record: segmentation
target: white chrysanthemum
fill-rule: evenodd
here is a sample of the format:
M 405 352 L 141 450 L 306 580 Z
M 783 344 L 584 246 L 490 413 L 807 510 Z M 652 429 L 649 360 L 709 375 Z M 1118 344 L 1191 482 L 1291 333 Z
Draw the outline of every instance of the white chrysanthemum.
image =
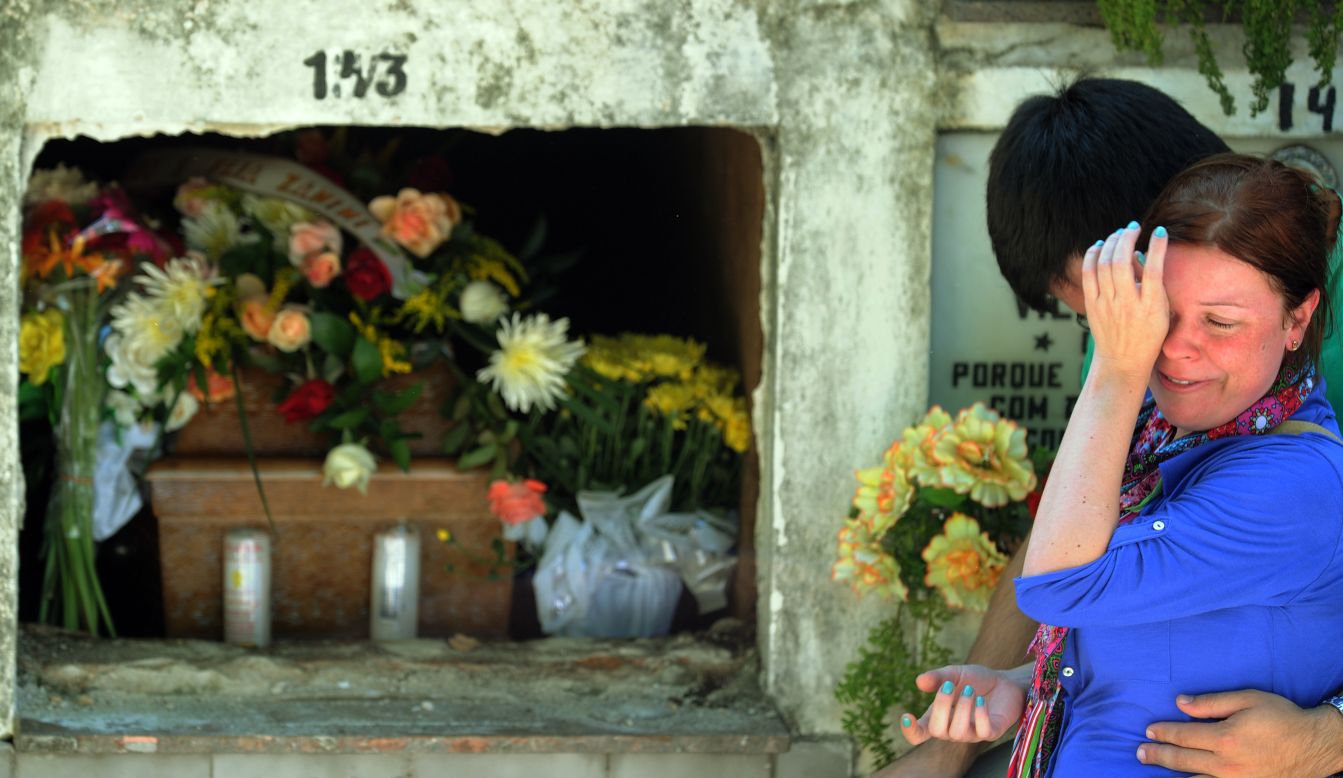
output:
M 173 432 L 185 426 L 199 411 L 200 403 L 195 396 L 188 392 L 183 391 L 179 393 L 175 403 L 164 423 L 164 432 Z
M 563 394 L 565 376 L 585 350 L 583 343 L 566 341 L 568 319 L 562 319 L 552 322 L 546 314 L 539 313 L 525 319 L 515 312 L 511 319 L 503 319 L 497 336 L 500 348 L 490 356 L 490 365 L 477 372 L 478 380 L 491 384 L 492 388 L 501 394 L 508 407 L 516 411 L 528 412 L 534 405 L 552 411 L 558 397 Z
M 460 296 L 460 308 L 463 318 L 470 323 L 479 324 L 487 324 L 495 322 L 508 311 L 508 304 L 502 290 L 489 281 L 477 280 L 469 283 L 463 290 Z
M 227 205 L 213 200 L 204 204 L 199 215 L 195 217 L 187 217 L 182 220 L 182 225 L 185 241 L 190 248 L 200 251 L 213 260 L 217 260 L 225 252 L 242 241 L 242 234 L 238 218 Z
M 23 205 L 28 206 L 36 205 L 52 200 L 63 201 L 71 205 L 80 205 L 86 203 L 97 195 L 98 189 L 96 183 L 86 181 L 81 171 L 77 168 L 57 164 L 55 169 L 37 170 L 33 172 L 23 199 Z
M 106 377 L 109 385 L 117 389 L 133 389 L 141 401 L 147 404 L 152 404 L 158 400 L 158 377 L 154 362 L 144 360 L 142 352 L 131 348 L 132 342 L 118 333 L 110 334 L 104 343 L 104 349 L 112 362 L 107 367 Z
M 176 327 L 186 333 L 193 333 L 198 330 L 207 304 L 207 290 L 221 280 L 214 277 L 212 265 L 199 255 L 171 259 L 162 270 L 151 263 L 143 263 L 138 280 L 163 317 L 174 321 Z
M 298 204 L 279 198 L 257 196 L 249 193 L 242 196 L 240 205 L 243 211 L 257 221 L 271 233 L 275 249 L 282 252 L 286 250 L 289 238 L 290 228 L 293 224 L 312 220 L 314 216 L 312 212 Z
M 147 404 L 157 397 L 157 377 L 155 365 L 182 341 L 184 332 L 178 321 L 165 313 L 155 301 L 132 292 L 124 301 L 111 309 L 111 323 L 114 333 L 107 338 L 104 347 L 112 361 L 107 374 L 109 383 L 115 388 L 134 387 L 141 400 Z
M 138 420 L 139 414 L 142 406 L 138 400 L 130 394 L 116 389 L 108 390 L 105 401 L 108 408 L 112 411 L 116 424 L 124 428 L 128 428 L 134 425 Z

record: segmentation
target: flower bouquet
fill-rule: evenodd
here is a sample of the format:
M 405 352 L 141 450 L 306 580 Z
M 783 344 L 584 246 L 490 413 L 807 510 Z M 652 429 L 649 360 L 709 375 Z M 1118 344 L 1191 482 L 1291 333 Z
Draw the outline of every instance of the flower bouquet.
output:
M 564 330 L 519 334 L 517 327 L 500 331 L 500 347 L 478 376 L 501 394 L 505 407 L 526 416 L 492 415 L 478 385 L 460 387 L 459 407 L 481 406 L 482 412 L 465 416 L 479 424 L 462 463 L 490 460 L 506 449 L 511 480 L 500 479 L 491 486 L 491 507 L 504 524 L 505 538 L 516 540 L 539 561 L 534 583 L 543 630 L 575 635 L 630 636 L 666 633 L 683 581 L 706 613 L 721 607 L 736 538 L 735 511 L 728 510 L 738 501 L 741 459 L 750 444 L 750 421 L 735 372 L 707 361 L 703 344 L 666 335 L 597 336 L 585 347 L 563 341 Z
M 176 199 L 186 244 L 219 273 L 220 285 L 189 348 L 179 349 L 175 373 L 207 382 L 220 376 L 233 377 L 239 362 L 285 377 L 276 407 L 289 423 L 304 423 L 335 441 L 324 468 L 329 483 L 362 489 L 375 466 L 373 450 L 407 469 L 411 458 L 410 441 L 421 433 L 403 428 L 397 417 L 417 400 L 424 388 L 419 382 L 395 389 L 387 380 L 419 371 L 452 354 L 453 337 L 480 341 L 519 294 L 526 272 L 520 261 L 494 241 L 473 231 L 452 196 L 404 188 L 395 196 L 376 197 L 368 206 L 386 240 L 381 255 L 368 246 L 350 247 L 337 224 L 291 201 L 252 194 L 194 179 L 179 187 Z
M 140 299 L 133 294 L 121 301 L 125 279 L 135 267 L 163 260 L 171 250 L 169 244 L 137 218 L 121 188 L 86 181 L 78 169 L 59 167 L 34 173 L 25 195 L 21 278 L 23 306 L 20 323 L 20 417 L 26 420 L 47 418 L 55 443 L 55 477 L 44 525 L 41 620 L 56 620 L 67 628 L 115 633 L 95 570 L 95 503 L 109 503 L 108 483 L 98 468 L 100 450 L 114 444 L 112 428 L 103 424 L 105 418 L 118 414 L 118 388 L 127 378 L 109 356 L 127 337 L 123 331 L 105 334 L 106 323 Z M 176 316 L 155 319 L 146 332 L 136 333 L 134 346 L 159 338 L 180 325 Z M 150 413 L 162 419 L 174 400 L 157 389 L 143 397 Z M 168 283 L 167 275 L 148 275 L 149 284 Z
M 947 663 L 951 652 L 939 642 L 939 635 L 955 611 L 983 612 L 1012 552 L 1022 543 L 1038 500 L 1036 466 L 1047 464 L 1049 453 L 1037 450 L 1033 461 L 1026 444 L 1026 431 L 978 402 L 953 418 L 935 405 L 920 422 L 905 429 L 876 466 L 856 471 L 858 483 L 849 516 L 840 530 L 832 579 L 849 585 L 858 596 L 873 592 L 899 603 L 894 613 L 872 630 L 858 660 L 850 664 L 836 690 L 836 698 L 847 707 L 842 725 L 884 765 L 895 757 L 886 719 L 892 709 L 917 710 L 928 702 L 913 681 L 925 669 Z

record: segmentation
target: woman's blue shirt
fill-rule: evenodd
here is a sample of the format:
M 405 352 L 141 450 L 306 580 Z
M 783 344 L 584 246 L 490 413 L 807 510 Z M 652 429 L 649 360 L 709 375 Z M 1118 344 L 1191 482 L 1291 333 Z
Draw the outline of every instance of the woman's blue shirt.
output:
M 1343 443 L 1318 433 L 1223 437 L 1162 462 L 1162 490 L 1133 521 L 1117 528 L 1103 557 L 1080 567 L 1016 579 L 1018 606 L 1038 621 L 1071 627 L 1059 675 L 1066 705 L 1061 741 L 1049 772 L 1052 777 L 1182 775 L 1162 768 L 1140 764 L 1135 754 L 1152 722 L 1191 720 L 1175 706 L 1175 695 L 1254 688 L 1279 694 L 1307 708 L 1343 688 L 1343 510 Z M 1292 419 L 1314 422 L 1337 434 L 1339 429 L 1321 381 Z

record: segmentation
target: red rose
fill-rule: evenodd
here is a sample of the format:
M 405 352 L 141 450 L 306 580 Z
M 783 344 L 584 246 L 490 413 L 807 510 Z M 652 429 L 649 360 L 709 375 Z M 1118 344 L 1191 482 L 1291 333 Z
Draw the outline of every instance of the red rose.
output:
M 323 379 L 314 379 L 305 382 L 294 389 L 286 399 L 278 406 L 278 410 L 285 415 L 286 421 L 290 423 L 310 420 L 321 414 L 330 404 L 334 398 L 335 392 L 334 387 Z
M 366 247 L 360 247 L 351 254 L 347 262 L 344 275 L 346 285 L 350 292 L 364 301 L 370 301 L 391 290 L 392 280 L 390 272 L 376 254 Z

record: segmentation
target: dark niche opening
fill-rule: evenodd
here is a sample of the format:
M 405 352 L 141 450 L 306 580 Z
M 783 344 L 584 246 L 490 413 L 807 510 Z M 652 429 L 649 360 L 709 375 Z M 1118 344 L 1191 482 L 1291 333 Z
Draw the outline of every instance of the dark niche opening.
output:
M 322 127 L 327 135 L 341 129 L 350 148 L 375 149 L 394 141 L 400 154 L 429 160 L 423 175 L 472 209 L 476 228 L 514 251 L 534 232 L 538 217 L 545 217 L 547 248 L 582 255 L 563 276 L 543 308 L 553 317 L 568 317 L 575 334 L 665 333 L 704 341 L 710 359 L 737 368 L 748 397 L 761 377 L 760 258 L 765 191 L 759 143 L 745 132 L 727 128 L 514 130 L 496 136 L 472 131 L 411 128 Z M 102 546 L 97 562 L 113 620 L 123 636 L 161 637 L 165 631 L 158 525 L 148 506 Z M 129 160 L 150 149 L 195 146 L 293 156 L 296 131 L 253 140 L 214 135 L 139 138 L 103 143 L 83 138 L 48 142 L 35 162 L 38 170 L 62 163 L 79 167 L 92 179 L 119 181 Z M 726 614 L 753 625 L 755 610 L 755 508 L 758 492 L 758 464 L 753 448 L 743 463 L 737 565 L 725 609 L 701 618 L 685 596 L 678 610 L 676 629 L 702 629 Z M 28 509 L 20 544 L 20 620 L 35 621 L 43 569 L 37 564 L 48 482 L 39 477 L 29 482 Z M 512 598 L 508 635 L 514 638 L 537 637 L 530 587 L 519 585 Z M 22 433 L 25 459 L 49 456 L 35 427 Z M 367 182 L 354 178 L 343 183 L 360 197 L 393 193 L 367 190 Z M 353 607 L 367 614 L 367 598 Z M 362 637 L 359 628 L 340 637 Z

